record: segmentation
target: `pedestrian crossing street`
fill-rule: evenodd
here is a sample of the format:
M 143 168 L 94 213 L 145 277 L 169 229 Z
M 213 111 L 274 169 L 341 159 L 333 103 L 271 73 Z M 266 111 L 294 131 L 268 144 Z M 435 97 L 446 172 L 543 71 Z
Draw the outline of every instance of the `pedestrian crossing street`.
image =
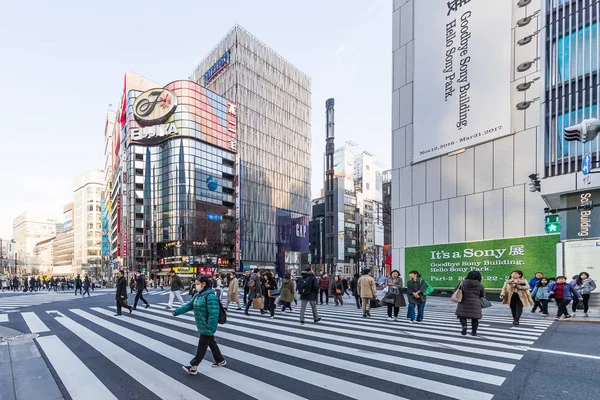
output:
M 0 297 L 0 311 L 17 309 L 44 304 L 81 299 L 81 295 L 75 296 L 74 291 L 64 292 L 59 291 L 57 292 L 43 290 L 45 291 L 31 292 L 26 293 L 20 292 L 9 292 L 11 293 L 16 293 L 12 295 L 7 295 Z M 106 291 L 107 290 L 101 291 L 90 291 L 90 297 L 95 297 L 111 293 L 114 294 L 114 290 Z
M 219 326 L 216 338 L 228 364 L 226 368 L 211 368 L 212 356 L 200 364 L 198 376 L 188 376 L 180 367 L 188 364 L 196 350 L 198 336 L 192 312 L 175 318 L 164 307 L 166 303 L 152 303 L 152 308 L 135 310 L 131 315 L 114 317 L 115 307 L 72 308 L 64 311 L 42 311 L 9 314 L 11 319 L 21 319 L 31 332 L 42 335 L 36 339 L 72 400 L 143 398 L 148 399 L 257 399 L 266 400 L 299 399 L 337 399 L 341 398 L 397 400 L 444 399 L 479 400 L 491 399 L 530 346 L 542 335 L 551 322 L 523 318 L 519 327 L 512 327 L 510 317 L 491 316 L 482 318 L 478 337 L 460 336 L 460 326 L 453 313 L 426 311 L 424 324 L 410 324 L 407 320 L 387 321 L 384 308 L 372 309 L 372 318 L 367 319 L 354 307 L 319 306 L 320 323 L 311 324 L 309 306 L 306 325 L 299 326 L 298 307 L 291 313 L 278 313 L 273 321 L 253 310 L 250 317 L 230 306 L 227 324 Z

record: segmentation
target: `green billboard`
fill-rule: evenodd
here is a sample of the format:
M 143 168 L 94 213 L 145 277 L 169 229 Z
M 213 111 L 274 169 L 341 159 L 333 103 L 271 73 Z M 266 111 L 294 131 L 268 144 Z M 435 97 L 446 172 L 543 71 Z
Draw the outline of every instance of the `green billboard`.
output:
M 502 288 L 504 282 L 509 276 L 511 271 L 518 269 L 523 271 L 525 279 L 529 279 L 539 271 L 550 277 L 556 275 L 556 244 L 560 242 L 560 235 L 547 235 L 541 236 L 459 243 L 405 248 L 405 269 L 407 275 L 410 270 L 418 270 L 424 279 L 428 280 L 434 288 L 453 288 L 472 270 L 479 270 L 483 277 L 483 283 L 486 288 Z

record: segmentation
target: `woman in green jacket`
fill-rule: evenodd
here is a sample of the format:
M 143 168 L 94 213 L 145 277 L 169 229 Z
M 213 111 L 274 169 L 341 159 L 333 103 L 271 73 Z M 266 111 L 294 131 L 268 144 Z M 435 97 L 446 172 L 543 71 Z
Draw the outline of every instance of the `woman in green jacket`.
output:
M 215 293 L 211 288 L 212 281 L 204 276 L 198 276 L 195 281 L 196 292 L 190 302 L 172 312 L 173 316 L 180 315 L 193 310 L 196 324 L 200 336 L 197 351 L 195 356 L 190 362 L 190 366 L 181 366 L 188 374 L 197 375 L 197 367 L 205 356 L 207 348 L 210 347 L 214 359 L 213 368 L 224 367 L 226 362 L 215 340 L 214 335 L 217 329 L 220 310 L 219 301 Z

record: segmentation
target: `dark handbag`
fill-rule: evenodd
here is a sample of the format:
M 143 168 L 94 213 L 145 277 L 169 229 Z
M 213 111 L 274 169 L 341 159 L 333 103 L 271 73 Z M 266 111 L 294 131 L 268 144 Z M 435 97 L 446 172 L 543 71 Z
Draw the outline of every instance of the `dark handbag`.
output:
M 481 297 L 480 300 L 481 305 L 482 309 L 484 308 L 488 308 L 492 306 L 492 303 L 485 297 Z
M 268 297 L 273 298 L 278 298 L 276 297 L 280 296 L 280 290 L 268 290 Z
M 124 298 L 125 299 L 121 299 L 121 304 L 126 308 L 130 307 L 129 306 L 128 303 L 128 299 Z
M 396 294 L 388 292 L 381 301 L 383 303 L 395 304 L 396 298 Z
M 576 309 L 578 310 L 582 310 L 584 309 L 584 305 L 583 302 L 578 301 L 576 305 Z

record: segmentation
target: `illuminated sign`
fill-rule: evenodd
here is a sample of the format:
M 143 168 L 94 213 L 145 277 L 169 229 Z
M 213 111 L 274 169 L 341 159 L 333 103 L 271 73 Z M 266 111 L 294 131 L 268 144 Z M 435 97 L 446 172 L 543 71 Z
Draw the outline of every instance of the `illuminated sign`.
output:
M 147 127 L 137 128 L 131 128 L 131 141 L 139 141 L 147 139 L 151 139 L 163 137 L 167 137 L 171 136 L 178 135 L 178 131 L 176 125 L 171 122 L 171 123 Z
M 211 80 L 219 73 L 229 64 L 230 58 L 230 53 L 228 50 L 204 75 L 204 83 L 207 84 Z
M 136 99 L 133 105 L 133 114 L 136 121 L 142 126 L 148 126 L 161 124 L 167 121 L 169 117 L 173 114 L 178 104 L 178 97 L 172 92 L 163 88 L 155 88 L 142 93 Z
M 210 220 L 217 221 L 221 221 L 222 219 L 222 215 L 216 214 L 207 214 L 207 218 Z

